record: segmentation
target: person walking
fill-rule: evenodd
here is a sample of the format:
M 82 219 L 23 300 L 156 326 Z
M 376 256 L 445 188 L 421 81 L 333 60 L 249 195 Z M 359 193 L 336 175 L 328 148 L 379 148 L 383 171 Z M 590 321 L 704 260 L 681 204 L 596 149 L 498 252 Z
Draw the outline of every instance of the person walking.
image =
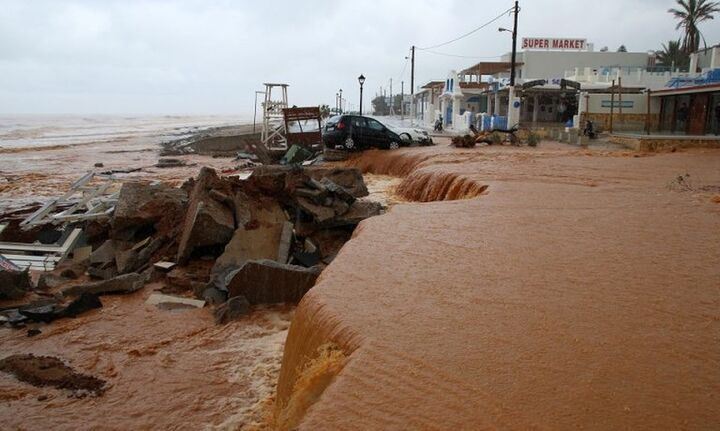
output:
M 683 102 L 681 106 L 678 109 L 676 114 L 677 124 L 677 129 L 682 132 L 685 133 L 687 129 L 687 125 L 688 111 L 687 103 Z

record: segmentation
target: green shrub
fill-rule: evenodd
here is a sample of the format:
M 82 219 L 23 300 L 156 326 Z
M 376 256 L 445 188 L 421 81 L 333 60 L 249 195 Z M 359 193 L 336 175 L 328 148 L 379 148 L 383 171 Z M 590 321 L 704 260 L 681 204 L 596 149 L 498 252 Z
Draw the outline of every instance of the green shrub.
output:
M 530 131 L 528 134 L 527 139 L 528 146 L 535 147 L 540 143 L 541 139 L 540 135 L 534 131 Z

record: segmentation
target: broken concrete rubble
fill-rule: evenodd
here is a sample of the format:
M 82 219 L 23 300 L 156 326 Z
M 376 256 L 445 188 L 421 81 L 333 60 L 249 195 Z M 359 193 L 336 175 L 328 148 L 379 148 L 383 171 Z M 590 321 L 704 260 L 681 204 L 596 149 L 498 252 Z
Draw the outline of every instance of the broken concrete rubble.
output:
M 248 301 L 244 296 L 237 296 L 232 298 L 231 298 L 226 302 L 220 305 L 215 309 L 214 314 L 216 324 L 225 324 L 238 319 L 243 316 L 247 315 L 250 311 L 251 304 Z
M 100 266 L 106 266 L 110 264 L 114 264 L 115 260 L 116 250 L 118 246 L 113 240 L 107 240 L 97 249 L 93 251 L 89 258 L 89 263 L 93 265 Z
M 192 308 L 203 308 L 205 304 L 205 301 L 171 295 L 167 295 L 158 293 L 152 293 L 145 303 L 149 305 L 154 305 L 162 309 Z
M 71 317 L 85 310 L 101 306 L 98 295 L 135 292 L 150 280 L 162 283 L 161 293 L 192 294 L 201 299 L 198 303 L 218 305 L 215 315 L 218 322 L 227 322 L 247 313 L 252 305 L 278 303 L 297 303 L 313 285 L 324 264 L 329 263 L 360 221 L 381 212 L 381 205 L 357 200 L 368 193 L 361 174 L 357 169 L 287 166 L 259 166 L 247 180 L 229 176 L 221 177 L 212 169 L 203 168 L 197 178 L 186 182 L 182 188 L 131 182 L 122 185 L 114 214 L 110 219 L 84 222 L 93 241 L 82 238 L 78 262 L 64 264 L 57 272 L 40 277 L 40 289 L 59 291 L 65 301 L 35 302 L 28 306 L 3 311 L 0 316 L 3 322 L 19 325 L 31 320 L 48 321 L 63 317 Z M 74 279 L 85 273 L 102 281 L 73 285 L 65 275 L 68 270 Z M 188 306 L 177 301 L 166 301 L 169 308 Z
M 88 293 L 100 295 L 104 294 L 125 293 L 132 293 L 142 288 L 145 282 L 145 276 L 137 273 L 129 273 L 108 280 L 68 287 L 62 291 L 62 295 L 66 297 L 71 296 L 78 296 L 84 293 Z
M 32 289 L 31 283 L 28 270 L 21 271 L 8 263 L 7 267 L 6 265 L 0 266 L 0 299 L 19 299 Z
M 121 274 L 127 273 L 133 271 L 133 269 L 137 267 L 138 263 L 139 252 L 132 248 L 127 250 L 118 252 L 115 257 L 118 273 Z
M 118 275 L 116 267 L 112 264 L 111 266 L 97 267 L 92 266 L 87 268 L 87 273 L 91 278 L 95 279 L 104 280 L 108 280 L 113 278 Z
M 171 227 L 177 226 L 184 216 L 188 195 L 183 189 L 175 188 L 160 184 L 154 185 L 133 182 L 123 184 L 119 196 L 117 205 L 111 222 L 114 232 L 113 236 L 118 239 L 124 231 L 130 230 L 132 235 L 138 230 L 152 226 L 159 232 L 169 231 Z
M 63 285 L 67 283 L 72 280 L 46 271 L 39 276 L 37 284 L 37 290 L 47 290 L 54 289 Z
M 326 179 L 344 188 L 355 198 L 359 198 L 368 196 L 369 192 L 363 179 L 361 171 L 356 168 L 334 168 L 312 167 L 310 168 L 305 168 L 304 171 L 309 177 L 319 181 Z
M 73 318 L 91 309 L 101 308 L 102 304 L 97 294 L 87 293 L 82 293 L 79 297 L 75 299 L 68 304 L 54 303 L 42 304 L 34 306 L 33 305 L 22 307 L 18 310 L 21 315 L 32 321 L 48 323 L 58 319 L 68 317 Z
M 229 275 L 227 288 L 230 298 L 238 296 L 244 296 L 250 304 L 297 303 L 314 284 L 320 272 L 318 268 L 306 268 L 294 265 L 282 264 L 269 260 L 248 261 L 239 269 Z

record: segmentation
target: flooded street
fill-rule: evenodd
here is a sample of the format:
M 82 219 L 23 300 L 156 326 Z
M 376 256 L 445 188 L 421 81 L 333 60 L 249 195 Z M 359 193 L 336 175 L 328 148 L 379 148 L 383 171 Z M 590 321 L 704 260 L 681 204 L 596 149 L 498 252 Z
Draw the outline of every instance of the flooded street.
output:
M 389 213 L 366 221 L 298 307 L 288 335 L 278 390 L 276 416 L 284 419 L 282 429 L 534 429 L 575 429 L 713 428 L 720 419 L 720 406 L 714 398 L 718 384 L 720 284 L 720 205 L 720 153 L 712 150 L 691 150 L 670 154 L 641 154 L 628 151 L 597 151 L 543 142 L 537 149 L 492 146 L 463 151 L 446 147 L 401 150 L 388 154 L 369 152 L 348 163 L 375 174 L 403 176 L 399 189 L 407 199 L 433 202 L 396 205 Z M 476 198 L 447 201 L 458 197 L 453 185 L 469 183 L 486 190 Z M 342 360 L 327 361 L 324 346 L 332 346 Z M 693 185 L 675 188 L 678 177 L 692 178 Z

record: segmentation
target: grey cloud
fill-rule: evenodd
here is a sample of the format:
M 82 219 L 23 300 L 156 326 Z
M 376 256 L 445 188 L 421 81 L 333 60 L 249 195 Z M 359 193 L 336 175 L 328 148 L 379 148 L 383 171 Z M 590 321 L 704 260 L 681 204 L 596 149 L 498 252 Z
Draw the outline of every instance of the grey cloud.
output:
M 400 77 L 410 45 L 433 45 L 468 31 L 510 7 L 513 2 L 408 0 L 404 1 L 296 1 L 286 0 L 264 1 L 99 1 L 2 0 L 0 8 L 0 113 L 251 113 L 255 91 L 266 81 L 288 82 L 291 104 L 332 104 L 338 88 L 351 102 L 358 103 L 357 75 L 366 75 L 366 103 L 381 86 L 387 87 L 389 78 L 405 80 L 409 91 L 409 66 Z M 662 0 L 583 2 L 564 0 L 527 0 L 521 1 L 520 36 L 585 37 L 598 48 L 607 45 L 613 50 L 622 43 L 635 52 L 656 49 L 665 41 L 678 38 L 672 17 L 666 12 L 673 2 Z M 495 24 L 467 38 L 436 50 L 444 53 L 480 57 L 498 56 L 510 50 L 509 35 L 497 32 L 497 27 L 512 25 L 508 15 Z M 447 71 L 475 63 L 480 59 L 445 57 L 418 50 L 416 84 L 446 76 Z M 710 22 L 702 27 L 708 41 L 720 41 L 720 27 Z

